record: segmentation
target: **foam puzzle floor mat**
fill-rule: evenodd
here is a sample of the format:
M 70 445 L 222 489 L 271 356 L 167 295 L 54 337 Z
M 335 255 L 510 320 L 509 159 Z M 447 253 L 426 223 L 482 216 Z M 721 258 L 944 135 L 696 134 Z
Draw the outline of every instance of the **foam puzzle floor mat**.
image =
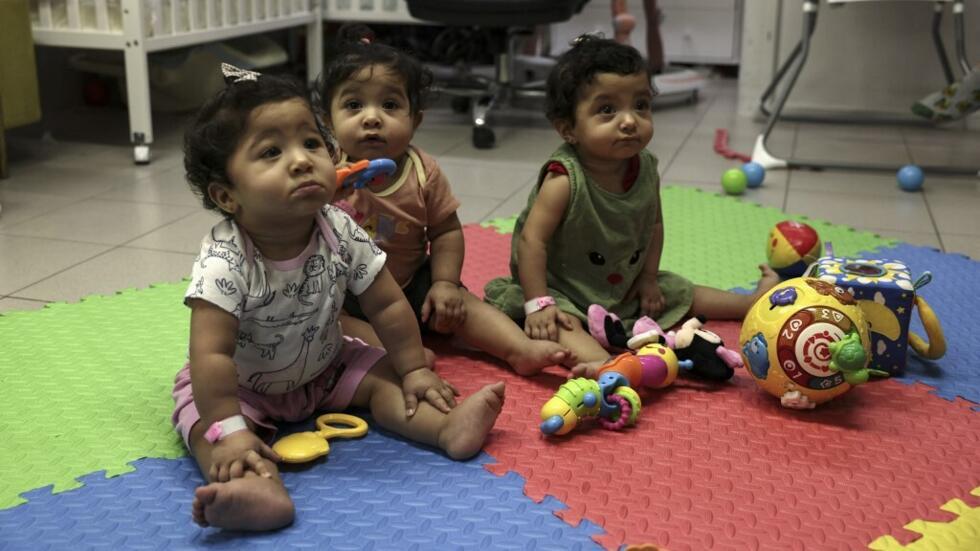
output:
M 933 388 L 935 394 L 949 400 L 961 397 L 977 404 L 976 409 L 980 412 L 980 350 L 976 324 L 977 315 L 980 298 L 976 295 L 980 287 L 980 263 L 963 256 L 943 253 L 929 248 L 902 244 L 881 251 L 882 255 L 902 260 L 917 274 L 929 269 L 934 275 L 934 279 L 919 292 L 935 310 L 950 345 L 946 354 L 940 361 L 932 362 L 911 354 L 904 375 L 896 380 L 909 383 L 920 382 Z M 911 330 L 921 335 L 926 335 L 918 316 L 913 316 Z
M 259 549 L 304 548 L 351 550 L 371 548 L 417 550 L 448 548 L 584 550 L 600 548 L 590 537 L 601 530 L 588 522 L 572 527 L 553 514 L 561 506 L 554 499 L 537 504 L 523 494 L 524 481 L 515 473 L 501 479 L 482 466 L 493 459 L 484 454 L 468 462 L 458 462 L 373 429 L 362 440 L 334 442 L 329 456 L 306 467 L 294 467 L 283 473 L 283 480 L 298 507 L 295 524 L 273 533 L 252 534 L 197 527 L 189 518 L 193 490 L 202 482 L 195 462 L 187 457 L 177 460 L 145 459 L 134 462 L 135 471 L 111 479 L 98 472 L 82 478 L 82 488 L 53 496 L 46 487 L 27 494 L 28 504 L 0 511 L 0 547 L 12 549 L 64 549 L 89 548 L 120 549 Z
M 685 381 L 646 397 L 639 426 L 616 434 L 586 425 L 565 438 L 545 439 L 537 429 L 539 408 L 563 380 L 556 372 L 525 380 L 487 356 L 454 349 L 445 338 L 429 342 L 440 354 L 436 369 L 466 393 L 497 379 L 508 382 L 506 405 L 481 457 L 461 464 L 373 428 L 365 439 L 337 442 L 327 460 L 284 477 L 298 506 L 297 524 L 279 533 L 247 536 L 200 529 L 190 522 L 188 506 L 201 477 L 170 426 L 172 377 L 185 360 L 188 313 L 180 302 L 186 283 L 163 285 L 0 316 L 0 399 L 0 549 L 124 547 L 182 548 L 229 547 L 429 548 L 582 549 L 652 543 L 668 549 L 852 549 L 875 544 L 881 549 L 954 549 L 929 543 L 950 541 L 980 549 L 973 510 L 980 501 L 969 493 L 980 485 L 980 417 L 975 410 L 980 387 L 971 319 L 980 302 L 971 292 L 980 270 L 972 260 L 887 241 L 866 233 L 808 220 L 840 254 L 904 259 L 917 273 L 929 268 L 936 278 L 922 293 L 942 320 L 949 344 L 948 357 L 934 363 L 910 364 L 906 378 L 869 383 L 812 412 L 785 411 L 743 373 L 719 388 Z M 705 284 L 728 288 L 754 286 L 767 228 L 787 216 L 775 210 L 692 190 L 664 190 L 666 212 L 688 214 L 668 221 L 668 243 L 684 243 L 689 250 L 663 265 Z M 478 295 L 487 280 L 508 273 L 509 237 L 504 219 L 486 227 L 466 226 L 465 284 Z M 737 340 L 738 322 L 711 322 L 710 327 L 731 343 Z
M 980 507 L 971 507 L 961 499 L 955 498 L 942 505 L 941 509 L 956 517 L 942 522 L 917 519 L 906 525 L 906 529 L 922 535 L 922 538 L 904 546 L 891 535 L 883 536 L 872 542 L 869 548 L 875 551 L 913 550 L 924 551 L 970 551 L 975 550 L 980 539 Z M 980 486 L 970 492 L 973 497 L 980 498 Z

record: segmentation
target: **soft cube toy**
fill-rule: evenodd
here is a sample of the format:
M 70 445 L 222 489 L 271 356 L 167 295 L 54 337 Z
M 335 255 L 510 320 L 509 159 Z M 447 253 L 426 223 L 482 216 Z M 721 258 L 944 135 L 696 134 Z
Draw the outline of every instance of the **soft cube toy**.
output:
M 853 296 L 862 310 L 870 329 L 872 358 L 868 367 L 886 372 L 892 375 L 899 373 L 904 369 L 907 359 L 907 349 L 910 345 L 921 357 L 928 359 L 938 359 L 944 355 L 946 346 L 942 331 L 934 313 L 922 297 L 917 294 L 917 290 L 931 281 L 931 274 L 926 271 L 920 279 L 913 281 L 908 265 L 896 260 L 854 258 L 850 259 L 826 256 L 817 260 L 807 275 L 839 287 Z M 928 336 L 929 342 L 909 331 L 912 309 L 919 307 L 919 314 Z

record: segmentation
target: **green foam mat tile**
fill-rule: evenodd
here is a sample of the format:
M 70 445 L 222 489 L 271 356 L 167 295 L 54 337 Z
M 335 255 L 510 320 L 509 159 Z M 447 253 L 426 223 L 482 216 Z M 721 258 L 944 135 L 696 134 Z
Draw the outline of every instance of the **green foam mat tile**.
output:
M 777 209 L 688 187 L 666 186 L 662 191 L 665 231 L 665 242 L 661 268 L 681 274 L 697 284 L 724 289 L 753 287 L 760 276 L 756 265 L 765 262 L 766 241 L 770 228 L 781 220 L 792 219 L 807 223 L 817 231 L 824 243 L 831 242 L 837 256 L 847 256 L 895 245 L 896 241 L 849 227 L 787 214 Z M 483 227 L 492 227 L 501 233 L 513 233 L 517 215 L 483 222 Z
M 495 229 L 498 233 L 505 234 L 509 234 L 513 233 L 518 215 L 515 214 L 511 216 L 492 219 L 481 223 L 481 226 Z
M 56 303 L 37 311 L 7 312 L 0 316 L 0 433 L 3 439 L 0 457 L 0 510 L 25 502 L 18 494 L 51 484 L 55 493 L 80 486 L 76 478 L 101 469 L 110 477 L 133 470 L 129 462 L 146 457 L 173 458 L 185 455 L 182 443 L 170 424 L 173 402 L 171 396 L 174 376 L 186 360 L 190 312 L 181 304 L 186 283 L 156 285 L 144 290 L 126 290 L 114 295 L 89 297 L 76 304 Z

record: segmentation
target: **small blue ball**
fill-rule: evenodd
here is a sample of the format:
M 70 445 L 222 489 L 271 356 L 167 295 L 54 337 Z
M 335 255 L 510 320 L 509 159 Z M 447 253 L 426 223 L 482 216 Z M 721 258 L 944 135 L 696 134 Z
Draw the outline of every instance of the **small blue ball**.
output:
M 740 167 L 747 178 L 747 183 L 749 188 L 756 188 L 762 185 L 765 177 L 765 170 L 761 164 L 754 162 L 747 162 Z
M 913 164 L 909 164 L 902 167 L 897 173 L 897 181 L 900 188 L 906 191 L 912 192 L 921 190 L 924 180 L 924 175 L 921 168 Z

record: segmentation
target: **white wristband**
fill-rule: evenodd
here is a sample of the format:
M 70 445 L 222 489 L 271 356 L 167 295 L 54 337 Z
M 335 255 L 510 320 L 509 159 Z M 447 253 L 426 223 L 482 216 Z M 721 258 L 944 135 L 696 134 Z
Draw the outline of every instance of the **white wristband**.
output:
M 524 305 L 524 310 L 526 317 L 549 306 L 556 305 L 556 302 L 554 298 L 550 296 L 540 296 L 527 301 Z

